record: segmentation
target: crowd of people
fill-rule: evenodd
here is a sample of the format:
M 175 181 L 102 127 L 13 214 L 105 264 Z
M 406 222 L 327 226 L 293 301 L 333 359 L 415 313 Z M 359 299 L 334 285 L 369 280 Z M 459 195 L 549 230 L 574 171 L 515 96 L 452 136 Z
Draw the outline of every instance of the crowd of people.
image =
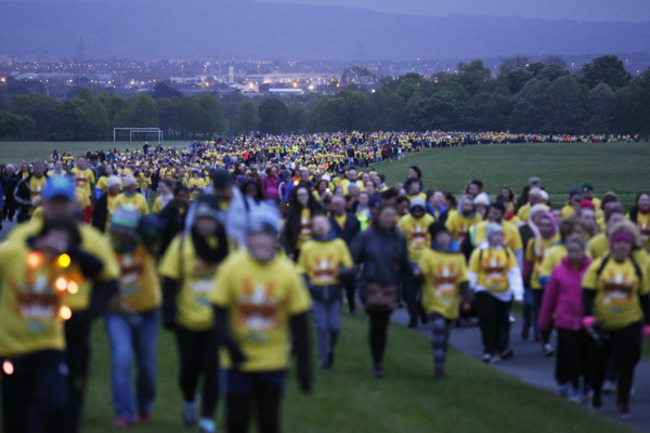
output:
M 110 346 L 114 425 L 119 428 L 150 421 L 156 394 L 156 348 L 160 325 L 175 335 L 178 354 L 178 383 L 183 401 L 179 423 L 206 432 L 216 432 L 215 415 L 223 396 L 227 432 L 246 432 L 253 412 L 260 432 L 279 432 L 281 396 L 290 362 L 295 358 L 299 387 L 306 393 L 313 387 L 309 327 L 315 327 L 318 367 L 324 371 L 334 368 L 342 315 L 363 309 L 368 318 L 371 376 L 383 378 L 390 318 L 396 308 L 407 308 L 410 328 L 431 324 L 434 379 L 445 378 L 447 349 L 452 323 L 462 317 L 477 316 L 482 340 L 482 361 L 492 364 L 513 357 L 510 331 L 512 302 L 522 302 L 524 326 L 520 337 L 540 344 L 540 356 L 555 356 L 558 393 L 572 401 L 602 407 L 602 395 L 615 385 L 618 416 L 629 418 L 634 369 L 641 357 L 641 336 L 650 335 L 650 256 L 650 193 L 639 193 L 633 207 L 625 210 L 613 191 L 596 198 L 594 186 L 587 182 L 568 194 L 566 204 L 551 203 L 539 177 L 531 177 L 518 196 L 507 184 L 490 196 L 479 179 L 472 180 L 460 196 L 424 184 L 421 168 L 412 165 L 402 182 L 390 185 L 373 164 L 427 147 L 488 142 L 536 141 L 534 136 L 434 132 L 430 133 L 355 133 L 273 137 L 252 136 L 229 142 L 217 139 L 193 144 L 184 150 L 149 146 L 130 152 L 100 152 L 77 156 L 55 152 L 50 160 L 0 167 L 2 219 L 18 222 L 0 246 L 0 347 L 3 424 L 6 432 L 79 431 L 90 358 L 90 327 L 102 315 Z M 557 141 L 595 141 L 594 137 L 557 137 Z M 557 330 L 557 346 L 552 345 L 552 331 Z

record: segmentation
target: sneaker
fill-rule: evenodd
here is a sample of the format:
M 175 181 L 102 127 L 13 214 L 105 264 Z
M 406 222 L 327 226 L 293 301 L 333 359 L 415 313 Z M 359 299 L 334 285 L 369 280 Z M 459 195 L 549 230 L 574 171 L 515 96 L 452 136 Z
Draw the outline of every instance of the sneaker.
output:
M 126 418 L 119 417 L 115 419 L 113 423 L 113 427 L 118 428 L 127 428 L 131 426 L 131 422 L 130 420 Z
M 492 358 L 491 354 L 487 353 L 484 353 L 482 356 L 482 361 L 486 363 L 490 363 Z
M 630 411 L 629 406 L 621 404 L 619 404 L 616 409 L 617 417 L 621 420 L 628 420 L 632 418 L 632 415 Z
M 500 354 L 500 358 L 503 360 L 511 358 L 514 356 L 514 352 L 512 348 L 507 348 Z
M 200 422 L 199 423 L 199 431 L 202 433 L 216 433 L 217 431 L 216 425 L 213 419 L 209 418 L 201 418 Z
M 182 416 L 182 424 L 186 427 L 194 427 L 196 424 L 198 419 L 197 408 L 197 403 L 192 403 L 190 404 L 186 403 L 183 409 Z
M 544 356 L 549 357 L 553 355 L 554 354 L 554 350 L 553 346 L 549 343 L 545 343 L 544 345 L 543 343 L 542 349 Z
M 495 355 L 491 357 L 490 362 L 492 364 L 498 363 L 502 361 L 502 359 L 500 355 Z
M 147 411 L 140 411 L 138 415 L 138 421 L 142 423 L 149 422 L 151 421 L 151 413 Z
M 385 377 L 384 376 L 384 371 L 381 365 L 375 365 L 373 368 L 372 372 L 372 376 L 377 379 Z
M 614 382 L 615 381 L 608 380 L 606 381 L 605 381 L 602 387 L 602 392 L 605 394 L 611 394 L 615 392 L 616 386 Z
M 528 340 L 530 333 L 530 327 L 523 327 L 521 333 L 521 338 L 526 341 L 527 340 Z

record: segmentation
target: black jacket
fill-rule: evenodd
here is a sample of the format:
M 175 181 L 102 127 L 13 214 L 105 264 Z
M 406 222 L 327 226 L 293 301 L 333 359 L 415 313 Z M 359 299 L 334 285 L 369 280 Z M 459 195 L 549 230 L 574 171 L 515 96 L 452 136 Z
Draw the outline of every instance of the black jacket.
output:
M 329 217 L 332 228 L 337 238 L 343 239 L 349 247 L 360 232 L 360 223 L 354 214 L 350 212 L 346 212 L 346 219 L 344 227 L 340 227 L 334 215 L 332 215 Z

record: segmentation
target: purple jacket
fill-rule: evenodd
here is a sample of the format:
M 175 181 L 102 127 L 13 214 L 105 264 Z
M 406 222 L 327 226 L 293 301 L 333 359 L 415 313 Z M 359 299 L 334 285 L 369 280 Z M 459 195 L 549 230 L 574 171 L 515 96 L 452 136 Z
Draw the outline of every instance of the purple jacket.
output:
M 539 316 L 539 326 L 542 331 L 550 330 L 554 321 L 556 326 L 563 329 L 578 330 L 581 328 L 581 321 L 583 314 L 582 281 L 583 276 L 591 261 L 587 256 L 581 269 L 574 269 L 570 263 L 568 257 L 565 257 L 560 265 L 556 266 L 545 289 L 543 300 Z
M 278 188 L 281 182 L 280 177 L 276 176 L 272 178 L 268 176 L 264 178 L 262 185 L 262 192 L 264 199 L 280 200 L 279 192 Z

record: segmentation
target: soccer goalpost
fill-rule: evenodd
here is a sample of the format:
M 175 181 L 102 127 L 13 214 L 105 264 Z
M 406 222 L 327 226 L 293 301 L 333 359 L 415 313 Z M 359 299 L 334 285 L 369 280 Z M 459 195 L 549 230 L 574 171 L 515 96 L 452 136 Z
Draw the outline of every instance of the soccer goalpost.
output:
M 117 139 L 117 135 L 118 131 L 129 131 L 129 141 L 132 142 L 133 134 L 156 134 L 158 145 L 164 141 L 163 131 L 159 128 L 155 127 L 117 127 L 113 129 L 113 142 L 115 143 Z

